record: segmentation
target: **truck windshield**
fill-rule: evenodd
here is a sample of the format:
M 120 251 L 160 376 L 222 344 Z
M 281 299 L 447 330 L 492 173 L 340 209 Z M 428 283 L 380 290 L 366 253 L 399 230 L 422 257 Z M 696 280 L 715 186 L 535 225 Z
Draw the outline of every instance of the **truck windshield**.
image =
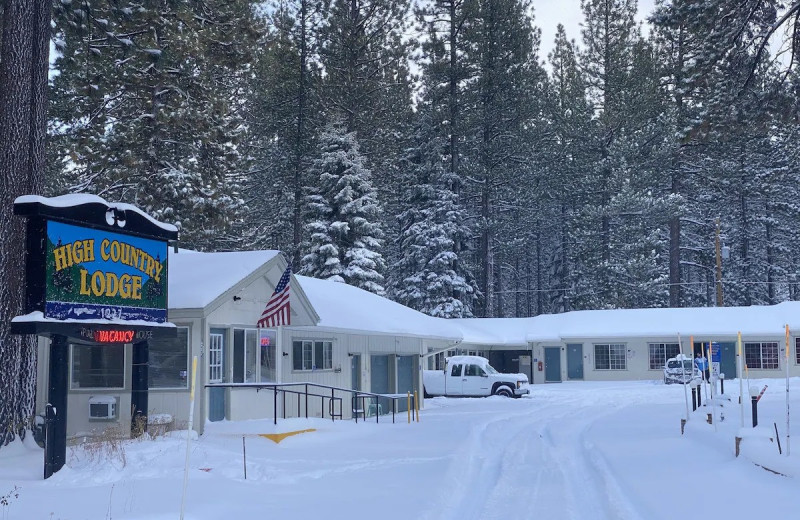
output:
M 485 371 L 489 374 L 498 374 L 499 372 L 490 365 L 489 366 L 488 364 L 484 366 Z

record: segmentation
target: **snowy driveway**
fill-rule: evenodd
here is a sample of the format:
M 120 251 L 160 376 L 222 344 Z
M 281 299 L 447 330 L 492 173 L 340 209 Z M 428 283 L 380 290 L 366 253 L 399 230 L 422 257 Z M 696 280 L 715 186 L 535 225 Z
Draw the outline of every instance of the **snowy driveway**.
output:
M 276 431 L 270 423 L 262 421 L 213 423 L 192 447 L 186 519 L 248 518 L 417 519 L 633 519 L 788 518 L 800 509 L 796 478 L 777 476 L 733 455 L 733 439 L 723 433 L 740 423 L 738 413 L 714 430 L 699 413 L 689 422 L 685 436 L 680 436 L 680 419 L 685 409 L 682 387 L 650 382 L 586 383 L 534 386 L 531 398 L 429 399 L 420 424 L 406 424 L 406 416 L 400 413 L 397 424 L 290 420 L 278 425 L 280 431 L 316 428 L 315 432 L 299 434 L 276 444 L 256 434 Z M 92 460 L 73 453 L 68 467 L 46 482 L 39 481 L 40 453 L 12 460 L 13 449 L 0 449 L 0 495 L 15 485 L 22 491 L 8 508 L 9 518 L 103 519 L 176 519 L 180 504 L 185 440 L 161 437 L 154 441 L 133 441 L 125 447 L 125 462 Z M 781 395 L 766 395 L 762 421 L 781 420 Z M 243 436 L 247 451 L 247 481 L 244 477 Z M 17 462 L 30 459 L 29 476 Z M 788 467 L 797 467 L 798 458 L 791 456 Z

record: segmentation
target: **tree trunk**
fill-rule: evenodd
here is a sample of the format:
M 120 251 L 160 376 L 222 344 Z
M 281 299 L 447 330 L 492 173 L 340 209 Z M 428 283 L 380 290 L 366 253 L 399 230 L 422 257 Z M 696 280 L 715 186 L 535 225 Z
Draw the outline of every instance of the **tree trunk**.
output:
M 6 0 L 4 6 L 0 63 L 0 174 L 0 232 L 4 236 L 0 243 L 0 272 L 4 273 L 0 287 L 0 409 L 0 446 L 6 445 L 18 436 L 23 437 L 34 410 L 36 371 L 36 338 L 9 335 L 10 319 L 23 313 L 25 269 L 24 245 L 25 241 L 25 220 L 13 215 L 13 201 L 19 195 L 40 192 L 45 161 L 44 140 L 46 129 L 46 97 L 49 47 L 50 1 L 46 0 Z

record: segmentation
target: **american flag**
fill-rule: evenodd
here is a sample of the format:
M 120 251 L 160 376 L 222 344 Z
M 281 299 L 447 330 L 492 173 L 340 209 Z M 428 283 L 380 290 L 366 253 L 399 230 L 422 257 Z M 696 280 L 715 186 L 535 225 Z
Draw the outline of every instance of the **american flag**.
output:
M 258 328 L 286 325 L 290 325 L 290 288 L 291 264 L 284 272 L 257 323 Z

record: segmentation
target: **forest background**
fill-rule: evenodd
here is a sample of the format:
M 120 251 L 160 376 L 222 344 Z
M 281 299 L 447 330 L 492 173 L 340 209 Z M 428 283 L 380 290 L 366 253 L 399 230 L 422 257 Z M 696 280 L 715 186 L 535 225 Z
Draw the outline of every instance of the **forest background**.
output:
M 435 316 L 511 317 L 600 308 L 771 304 L 800 297 L 798 148 L 800 87 L 795 56 L 800 44 L 795 31 L 798 3 L 759 0 L 679 0 L 659 2 L 644 26 L 636 21 L 636 0 L 582 0 L 581 34 L 568 34 L 560 26 L 547 56 L 543 56 L 534 10 L 528 0 L 285 0 L 265 3 L 246 0 L 55 0 L 52 14 L 55 55 L 51 57 L 45 194 L 85 192 L 135 204 L 163 221 L 180 223 L 182 246 L 203 250 L 280 249 L 290 257 L 296 272 L 349 282 Z M 717 217 L 722 244 L 731 252 L 722 265 L 723 302 L 717 302 L 715 243 Z M 771 32 L 787 13 L 794 20 Z M 763 45 L 769 33 L 779 46 Z

